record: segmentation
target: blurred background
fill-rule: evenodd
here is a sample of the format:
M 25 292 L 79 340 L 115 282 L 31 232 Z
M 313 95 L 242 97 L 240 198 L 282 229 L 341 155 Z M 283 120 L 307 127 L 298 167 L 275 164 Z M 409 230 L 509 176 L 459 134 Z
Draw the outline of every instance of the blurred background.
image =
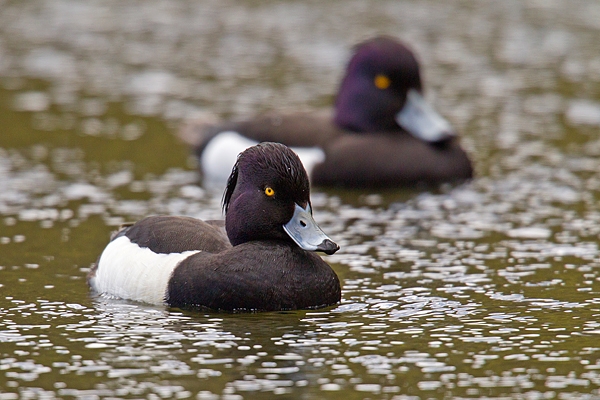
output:
M 0 0 L 0 398 L 105 397 L 288 398 L 588 398 L 599 395 L 599 319 L 600 149 L 600 3 L 595 0 L 451 1 L 376 0 L 282 1 L 266 0 L 136 1 Z M 474 163 L 477 178 L 465 184 L 426 190 L 346 191 L 318 188 L 312 193 L 316 221 L 343 249 L 327 258 L 343 281 L 343 302 L 336 308 L 315 312 L 227 315 L 155 308 L 91 296 L 84 277 L 118 225 L 151 214 L 183 214 L 203 218 L 221 218 L 221 193 L 199 185 L 194 158 L 175 135 L 184 120 L 246 117 L 270 109 L 319 109 L 331 106 L 353 44 L 379 34 L 393 35 L 409 44 L 421 62 L 426 97 L 454 125 Z

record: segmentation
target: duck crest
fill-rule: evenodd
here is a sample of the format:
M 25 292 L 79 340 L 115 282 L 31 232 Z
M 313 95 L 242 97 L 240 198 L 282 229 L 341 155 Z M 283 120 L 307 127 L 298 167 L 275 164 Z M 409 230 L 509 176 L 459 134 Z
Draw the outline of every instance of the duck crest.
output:
M 257 145 L 247 149 L 243 152 L 239 154 L 236 162 L 228 179 L 222 202 L 224 211 L 227 212 L 236 186 L 243 177 L 240 177 L 240 169 L 244 170 L 246 175 L 254 179 L 257 177 L 263 177 L 275 183 L 280 183 L 284 186 L 289 187 L 291 193 L 299 194 L 303 203 L 309 202 L 309 183 L 308 176 L 297 154 L 293 152 L 290 148 L 280 143 L 268 142 L 262 142 Z
M 231 198 L 237 182 L 239 172 L 238 163 L 237 161 L 233 167 L 230 175 L 227 181 L 226 188 L 223 195 L 222 204 L 222 208 L 225 214 L 228 210 Z M 238 156 L 238 160 L 239 162 L 239 154 Z

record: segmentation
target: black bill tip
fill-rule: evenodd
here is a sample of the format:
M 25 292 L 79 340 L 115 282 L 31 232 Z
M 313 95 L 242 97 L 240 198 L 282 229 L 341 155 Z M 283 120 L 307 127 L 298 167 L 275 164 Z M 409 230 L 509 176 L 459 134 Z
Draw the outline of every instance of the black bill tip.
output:
M 329 255 L 333 254 L 339 250 L 341 248 L 336 243 L 329 239 L 325 239 L 318 245 L 316 249 L 317 251 L 321 251 Z

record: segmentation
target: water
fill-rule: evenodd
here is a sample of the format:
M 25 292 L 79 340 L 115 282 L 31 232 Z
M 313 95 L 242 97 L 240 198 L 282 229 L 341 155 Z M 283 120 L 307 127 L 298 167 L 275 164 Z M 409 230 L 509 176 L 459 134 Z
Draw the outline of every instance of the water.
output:
M 591 398 L 600 396 L 600 273 L 600 175 L 598 170 L 600 111 L 600 58 L 596 41 L 600 34 L 600 5 L 595 1 L 327 1 L 146 1 L 142 2 L 4 1 L 0 6 L 0 399 L 25 398 L 332 398 L 359 399 L 500 398 L 504 399 Z M 330 105 L 352 44 L 381 32 L 408 40 L 422 61 L 427 96 L 461 133 L 462 143 L 474 159 L 477 176 L 471 183 L 432 190 L 346 191 L 316 189 L 312 194 L 316 221 L 343 249 L 327 258 L 343 282 L 343 302 L 325 310 L 253 314 L 199 313 L 93 297 L 86 286 L 85 275 L 118 224 L 156 213 L 192 215 L 201 218 L 220 218 L 220 189 L 200 188 L 188 150 L 174 136 L 185 118 L 239 118 L 272 108 L 321 108 Z

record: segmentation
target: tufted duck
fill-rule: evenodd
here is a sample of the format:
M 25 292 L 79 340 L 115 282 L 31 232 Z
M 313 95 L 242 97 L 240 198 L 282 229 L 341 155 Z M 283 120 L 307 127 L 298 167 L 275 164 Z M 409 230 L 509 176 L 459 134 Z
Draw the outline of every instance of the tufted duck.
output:
M 270 112 L 248 120 L 227 122 L 217 125 L 198 122 L 193 122 L 183 127 L 179 135 L 194 147 L 205 180 L 224 181 L 239 151 L 260 141 L 277 141 L 292 147 L 300 156 L 314 185 L 357 187 L 388 187 L 411 186 L 422 183 L 433 184 L 472 178 L 472 167 L 469 158 L 461 147 L 453 129 L 423 98 L 418 62 L 408 47 L 391 37 L 381 36 L 366 41 L 356 46 L 337 94 L 333 115 L 306 112 L 285 114 Z
M 312 217 L 308 176 L 298 156 L 286 146 L 276 143 L 263 142 L 246 150 L 240 154 L 229 177 L 223 199 L 225 221 L 203 221 L 188 217 L 174 216 L 151 216 L 121 230 L 113 237 L 90 272 L 88 279 L 89 285 L 97 292 L 105 295 L 155 304 L 166 304 L 177 307 L 195 307 L 219 310 L 284 310 L 317 308 L 335 304 L 340 300 L 341 292 L 339 280 L 333 269 L 317 255 L 315 251 L 332 254 L 340 248 L 322 232 Z

